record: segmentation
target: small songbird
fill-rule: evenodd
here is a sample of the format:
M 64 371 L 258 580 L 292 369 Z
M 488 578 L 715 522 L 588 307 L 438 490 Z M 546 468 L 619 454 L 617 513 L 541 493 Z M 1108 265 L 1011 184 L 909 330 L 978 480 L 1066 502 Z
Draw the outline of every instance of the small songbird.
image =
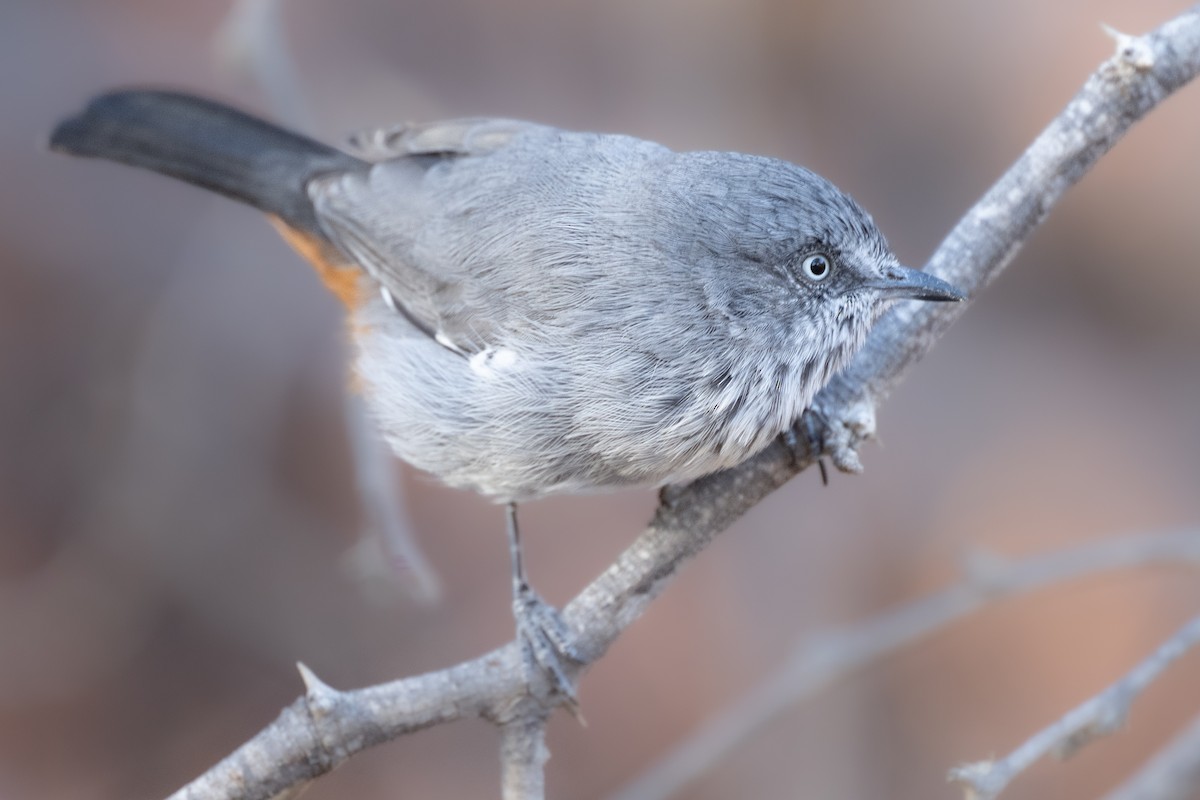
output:
M 134 90 L 104 94 L 53 131 L 52 149 L 151 169 L 240 200 L 264 211 L 348 308 L 356 351 L 356 382 L 387 441 L 401 458 L 454 486 L 470 488 L 507 504 L 518 634 L 530 663 L 537 662 L 568 697 L 574 691 L 561 659 L 574 657 L 563 621 L 530 588 L 521 570 L 514 503 L 551 494 L 682 483 L 740 463 L 791 427 L 819 389 L 859 349 L 876 319 L 896 299 L 960 301 L 964 295 L 941 279 L 900 265 L 870 217 L 852 199 L 815 173 L 783 161 L 729 152 L 679 152 L 628 136 L 569 132 L 537 124 L 498 119 L 466 119 L 383 129 L 354 139 L 348 154 L 211 100 L 174 92 Z

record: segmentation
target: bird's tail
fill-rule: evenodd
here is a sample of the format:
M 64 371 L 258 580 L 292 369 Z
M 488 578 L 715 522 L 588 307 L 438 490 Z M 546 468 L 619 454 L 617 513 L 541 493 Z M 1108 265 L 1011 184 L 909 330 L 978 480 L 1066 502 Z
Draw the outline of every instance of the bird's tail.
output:
M 126 90 L 104 94 L 91 101 L 82 113 L 60 123 L 50 137 L 50 148 L 77 156 L 102 158 L 156 171 L 231 197 L 279 217 L 291 227 L 321 235 L 305 186 L 313 177 L 324 173 L 366 169 L 368 164 L 345 153 L 222 104 L 187 94 L 153 90 Z

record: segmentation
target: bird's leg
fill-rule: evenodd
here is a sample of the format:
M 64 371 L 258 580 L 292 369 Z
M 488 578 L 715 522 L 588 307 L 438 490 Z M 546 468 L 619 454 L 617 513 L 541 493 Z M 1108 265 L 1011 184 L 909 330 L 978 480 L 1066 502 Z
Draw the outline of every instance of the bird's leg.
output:
M 516 622 L 517 637 L 522 649 L 527 669 L 531 672 L 540 669 L 549 679 L 555 691 L 564 696 L 572 709 L 577 705 L 574 684 L 563 661 L 582 662 L 572 641 L 573 635 L 558 610 L 543 600 L 531 587 L 526 579 L 523 566 L 515 502 L 507 505 L 507 529 L 512 569 L 513 611 Z
M 813 457 L 817 460 L 823 486 L 828 484 L 828 474 L 823 456 L 825 445 L 824 434 L 828 424 L 823 414 L 814 408 L 809 408 L 786 430 L 781 435 L 782 441 L 792 455 L 794 463 L 799 464 L 804 458 Z

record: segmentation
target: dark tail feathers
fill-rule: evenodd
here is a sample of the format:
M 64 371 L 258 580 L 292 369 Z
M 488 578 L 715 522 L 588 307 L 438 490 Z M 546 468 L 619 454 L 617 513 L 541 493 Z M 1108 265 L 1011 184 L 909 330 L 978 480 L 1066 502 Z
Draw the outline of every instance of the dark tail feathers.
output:
M 324 172 L 362 170 L 368 164 L 340 151 L 227 106 L 195 96 L 167 91 L 130 90 L 108 93 L 93 99 L 81 114 L 61 122 L 50 136 L 50 148 L 78 156 L 103 158 L 153 170 L 207 188 L 281 217 L 292 226 L 321 233 L 305 188 L 309 179 Z

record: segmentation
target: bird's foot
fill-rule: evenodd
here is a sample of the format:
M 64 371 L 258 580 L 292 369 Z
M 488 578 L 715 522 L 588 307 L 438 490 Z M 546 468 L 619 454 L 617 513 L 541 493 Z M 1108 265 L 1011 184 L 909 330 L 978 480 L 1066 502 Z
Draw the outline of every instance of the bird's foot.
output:
M 794 463 L 797 467 L 810 459 L 816 459 L 820 472 L 823 485 L 828 485 L 828 474 L 823 456 L 826 444 L 825 433 L 829 426 L 824 414 L 810 407 L 786 430 L 780 435 L 783 443 L 791 455 Z
M 533 677 L 540 672 L 549 683 L 551 692 L 561 696 L 572 713 L 579 716 L 575 682 L 572 676 L 575 666 L 585 661 L 574 645 L 573 634 L 558 609 L 545 601 L 526 583 L 518 589 L 513 601 L 513 609 L 516 622 L 517 637 L 521 647 L 530 684 L 534 683 Z

